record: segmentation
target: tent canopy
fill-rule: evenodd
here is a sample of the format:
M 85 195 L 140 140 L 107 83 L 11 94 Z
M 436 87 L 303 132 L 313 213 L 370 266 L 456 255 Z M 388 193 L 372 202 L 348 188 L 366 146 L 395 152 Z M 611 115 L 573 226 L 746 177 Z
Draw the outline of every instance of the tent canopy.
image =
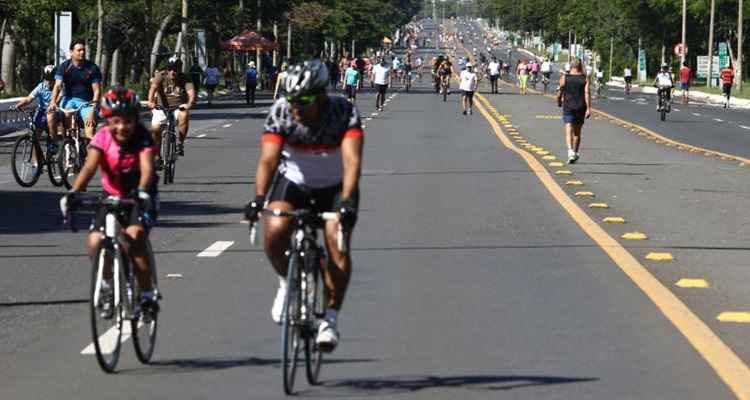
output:
M 259 50 L 264 51 L 273 50 L 279 47 L 277 43 L 264 38 L 255 32 L 247 30 L 226 41 L 221 43 L 221 46 L 226 49 L 237 51 L 252 51 Z

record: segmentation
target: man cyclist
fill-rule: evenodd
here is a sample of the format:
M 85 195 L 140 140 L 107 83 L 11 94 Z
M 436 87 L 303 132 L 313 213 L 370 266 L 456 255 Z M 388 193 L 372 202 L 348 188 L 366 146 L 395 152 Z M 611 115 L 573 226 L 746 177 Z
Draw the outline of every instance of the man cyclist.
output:
M 85 164 L 76 179 L 70 192 L 60 200 L 60 209 L 65 216 L 70 202 L 77 194 L 85 190 L 99 168 L 103 190 L 108 195 L 120 197 L 134 196 L 140 205 L 118 215 L 118 222 L 123 226 L 123 235 L 128 245 L 127 250 L 134 262 L 139 286 L 142 290 L 141 297 L 141 310 L 148 315 L 154 315 L 159 309 L 150 274 L 153 269 L 146 250 L 149 229 L 155 221 L 156 203 L 158 199 L 155 172 L 153 168 L 155 146 L 149 130 L 138 121 L 140 104 L 138 97 L 133 91 L 118 86 L 105 94 L 101 106 L 101 113 L 107 120 L 107 125 L 99 130 L 90 143 Z M 96 214 L 92 222 L 86 245 L 89 257 L 94 259 L 99 244 L 103 237 L 106 212 L 102 210 Z M 113 306 L 114 294 L 111 267 L 104 270 L 102 293 L 104 303 L 102 308 L 103 318 L 115 318 Z
M 337 320 L 350 278 L 352 265 L 350 254 L 340 252 L 336 243 L 340 223 L 346 234 L 344 239 L 348 242 L 356 220 L 359 194 L 358 185 L 361 172 L 361 161 L 363 142 L 363 132 L 357 107 L 342 97 L 327 95 L 328 73 L 326 68 L 318 59 L 291 67 L 285 83 L 286 95 L 275 102 L 269 111 L 261 141 L 261 150 L 256 174 L 255 197 L 245 208 L 246 217 L 252 222 L 257 221 L 266 201 L 268 209 L 288 211 L 301 208 L 311 208 L 318 212 L 335 211 L 339 212 L 339 221 L 327 221 L 324 228 L 325 243 L 329 256 L 329 264 L 323 268 L 325 286 L 328 302 L 324 319 L 319 325 L 316 342 L 323 352 L 331 352 L 338 344 Z M 287 257 L 285 253 L 290 242 L 290 218 L 269 216 L 264 219 L 265 249 L 279 280 L 279 286 L 271 311 L 272 320 L 280 324 L 287 287 Z M 287 156 L 282 159 L 282 151 Z
M 94 136 L 96 124 L 96 112 L 100 98 L 102 76 L 99 67 L 92 62 L 86 59 L 86 42 L 82 39 L 75 39 L 70 45 L 71 57 L 56 68 L 55 75 L 55 83 L 52 93 L 52 97 L 48 107 L 48 113 L 53 113 L 58 110 L 58 106 L 63 109 L 79 109 L 78 116 L 84 121 L 85 129 L 85 136 L 90 139 Z M 59 98 L 62 90 L 63 96 Z
M 666 63 L 662 63 L 660 72 L 656 76 L 654 83 L 654 86 L 658 89 L 657 96 L 663 92 L 665 102 L 664 107 L 665 105 L 669 111 L 669 104 L 671 100 L 671 93 L 674 86 L 672 75 L 669 71 L 669 67 Z M 656 110 L 661 111 L 661 106 L 657 99 L 657 106 Z
M 196 95 L 193 85 L 187 75 L 181 72 L 182 61 L 174 57 L 168 61 L 166 71 L 157 72 L 151 83 L 148 95 L 148 105 L 152 110 L 152 130 L 157 149 L 161 148 L 162 131 L 167 122 L 167 116 L 164 110 L 155 109 L 157 105 L 167 110 L 173 110 L 179 137 L 177 152 L 180 156 L 184 156 L 184 143 L 188 133 L 189 125 L 189 110 L 194 106 Z M 161 158 L 157 156 L 157 166 L 161 166 Z
M 624 69 L 624 77 L 626 88 L 626 93 L 629 93 L 632 85 L 632 72 L 631 68 L 626 66 Z
M 548 83 L 551 80 L 552 66 L 549 60 L 545 58 L 540 67 L 540 70 L 543 77 Z
M 450 78 L 453 72 L 452 64 L 449 58 L 445 57 L 440 64 L 437 69 L 437 75 L 439 79 L 440 85 L 445 84 L 446 86 L 447 93 L 450 94 Z

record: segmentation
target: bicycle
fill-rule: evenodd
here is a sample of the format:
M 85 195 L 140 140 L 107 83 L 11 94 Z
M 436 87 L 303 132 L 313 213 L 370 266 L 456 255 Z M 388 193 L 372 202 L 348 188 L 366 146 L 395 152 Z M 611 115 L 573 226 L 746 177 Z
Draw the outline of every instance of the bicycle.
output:
M 63 186 L 63 179 L 58 168 L 56 143 L 50 136 L 47 131 L 37 127 L 34 122 L 38 114 L 47 111 L 42 109 L 38 109 L 33 113 L 21 110 L 26 114 L 29 121 L 27 133 L 17 139 L 13 147 L 11 158 L 11 165 L 12 173 L 17 183 L 23 187 L 31 187 L 36 183 L 46 167 L 50 181 L 55 186 Z
M 542 80 L 543 88 L 543 94 L 547 94 L 549 85 L 550 83 L 550 79 L 548 74 L 543 74 Z
M 318 230 L 322 228 L 325 221 L 338 220 L 338 214 L 334 212 L 317 213 L 308 209 L 302 209 L 291 211 L 264 209 L 262 214 L 280 217 L 289 217 L 293 220 L 290 248 L 287 252 L 289 258 L 287 274 L 287 292 L 282 313 L 282 367 L 284 392 L 289 395 L 293 393 L 301 341 L 304 341 L 304 351 L 307 381 L 312 385 L 318 385 L 323 355 L 315 342 L 319 321 L 324 318 L 327 299 L 324 287 L 322 270 L 327 266 L 328 262 L 325 250 L 318 240 Z M 337 243 L 339 250 L 343 252 L 347 251 L 343 231 L 339 228 Z M 255 244 L 257 222 L 250 225 L 250 241 Z
M 160 110 L 166 114 L 167 118 L 167 128 L 163 134 L 161 146 L 161 157 L 164 167 L 164 178 L 163 183 L 166 185 L 174 182 L 174 178 L 176 169 L 176 162 L 178 157 L 177 152 L 177 144 L 176 123 L 174 115 L 174 110 L 185 111 L 184 107 L 172 108 L 165 108 L 158 105 L 154 110 Z
M 132 336 L 134 348 L 137 358 L 143 364 L 150 363 L 155 348 L 158 322 L 158 313 L 147 313 L 140 310 L 141 289 L 138 285 L 131 259 L 123 249 L 126 245 L 122 241 L 122 227 L 118 221 L 118 214 L 139 205 L 136 199 L 109 196 L 104 198 L 99 197 L 75 198 L 70 202 L 68 212 L 64 217 L 72 232 L 77 232 L 74 217 L 77 209 L 94 210 L 104 209 L 106 213 L 103 237 L 98 246 L 92 264 L 89 309 L 93 341 L 97 361 L 101 369 L 107 373 L 113 373 L 119 360 L 122 342 Z M 156 265 L 150 242 L 146 238 L 146 250 L 152 270 L 151 275 L 152 285 L 157 301 L 162 297 L 158 289 Z M 108 299 L 102 288 L 107 271 L 111 274 L 112 299 Z M 113 342 L 102 339 L 102 335 L 114 328 L 116 337 Z M 112 300 L 111 308 L 107 309 L 105 303 Z M 126 321 L 130 321 L 130 325 L 124 325 Z
M 445 103 L 447 101 L 447 97 L 449 89 L 450 77 L 449 75 L 443 75 L 441 78 L 441 92 L 443 100 Z
M 406 81 L 405 82 L 405 88 L 406 92 L 409 92 L 411 87 L 412 73 L 411 69 L 410 71 L 406 72 L 405 77 Z
M 80 110 L 92 104 L 87 102 L 75 109 L 70 109 L 62 110 L 65 122 L 72 117 L 72 121 L 69 128 L 66 128 L 63 135 L 64 137 L 58 157 L 58 168 L 61 174 L 64 184 L 67 189 L 71 189 L 76 178 L 85 163 L 89 139 L 82 135 L 84 123 L 80 115 Z
M 657 97 L 658 95 L 658 110 L 660 113 L 660 120 L 665 122 L 666 117 L 666 113 L 671 112 L 671 99 L 667 101 L 667 96 L 666 94 L 668 90 L 672 90 L 669 88 L 657 88 L 658 92 Z

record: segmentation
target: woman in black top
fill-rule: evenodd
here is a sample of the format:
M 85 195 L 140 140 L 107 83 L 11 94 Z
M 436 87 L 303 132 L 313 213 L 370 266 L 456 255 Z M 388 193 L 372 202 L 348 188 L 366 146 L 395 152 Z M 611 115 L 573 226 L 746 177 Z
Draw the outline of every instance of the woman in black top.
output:
M 563 119 L 565 126 L 566 143 L 568 148 L 568 163 L 574 164 L 580 157 L 579 151 L 581 138 L 581 132 L 584 120 L 589 118 L 591 114 L 591 102 L 589 86 L 589 82 L 583 71 L 582 64 L 580 59 L 574 59 L 571 64 L 571 70 L 569 74 L 562 75 L 560 78 L 559 89 L 557 98 L 558 106 L 563 108 Z

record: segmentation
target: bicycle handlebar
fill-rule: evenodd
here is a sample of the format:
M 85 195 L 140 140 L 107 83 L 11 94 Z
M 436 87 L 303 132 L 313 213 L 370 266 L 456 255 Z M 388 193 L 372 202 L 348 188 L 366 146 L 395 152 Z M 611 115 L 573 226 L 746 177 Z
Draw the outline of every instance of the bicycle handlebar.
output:
M 308 210 L 302 210 L 286 211 L 275 209 L 264 209 L 260 214 L 279 217 L 302 218 L 312 215 L 324 221 L 339 220 L 339 214 L 335 212 L 312 213 Z M 339 224 L 339 227 L 337 235 L 337 246 L 339 251 L 344 252 L 348 251 L 344 237 L 343 227 Z M 251 244 L 256 245 L 257 221 L 250 223 L 250 238 Z
M 123 198 L 115 196 L 109 196 L 102 198 L 98 196 L 97 197 L 81 198 L 72 198 L 68 205 L 66 214 L 64 216 L 64 224 L 67 224 L 72 232 L 79 232 L 74 223 L 74 216 L 76 211 L 80 209 L 95 210 L 102 206 L 106 206 L 114 210 L 118 210 L 124 208 L 138 205 L 138 201 L 132 198 Z

